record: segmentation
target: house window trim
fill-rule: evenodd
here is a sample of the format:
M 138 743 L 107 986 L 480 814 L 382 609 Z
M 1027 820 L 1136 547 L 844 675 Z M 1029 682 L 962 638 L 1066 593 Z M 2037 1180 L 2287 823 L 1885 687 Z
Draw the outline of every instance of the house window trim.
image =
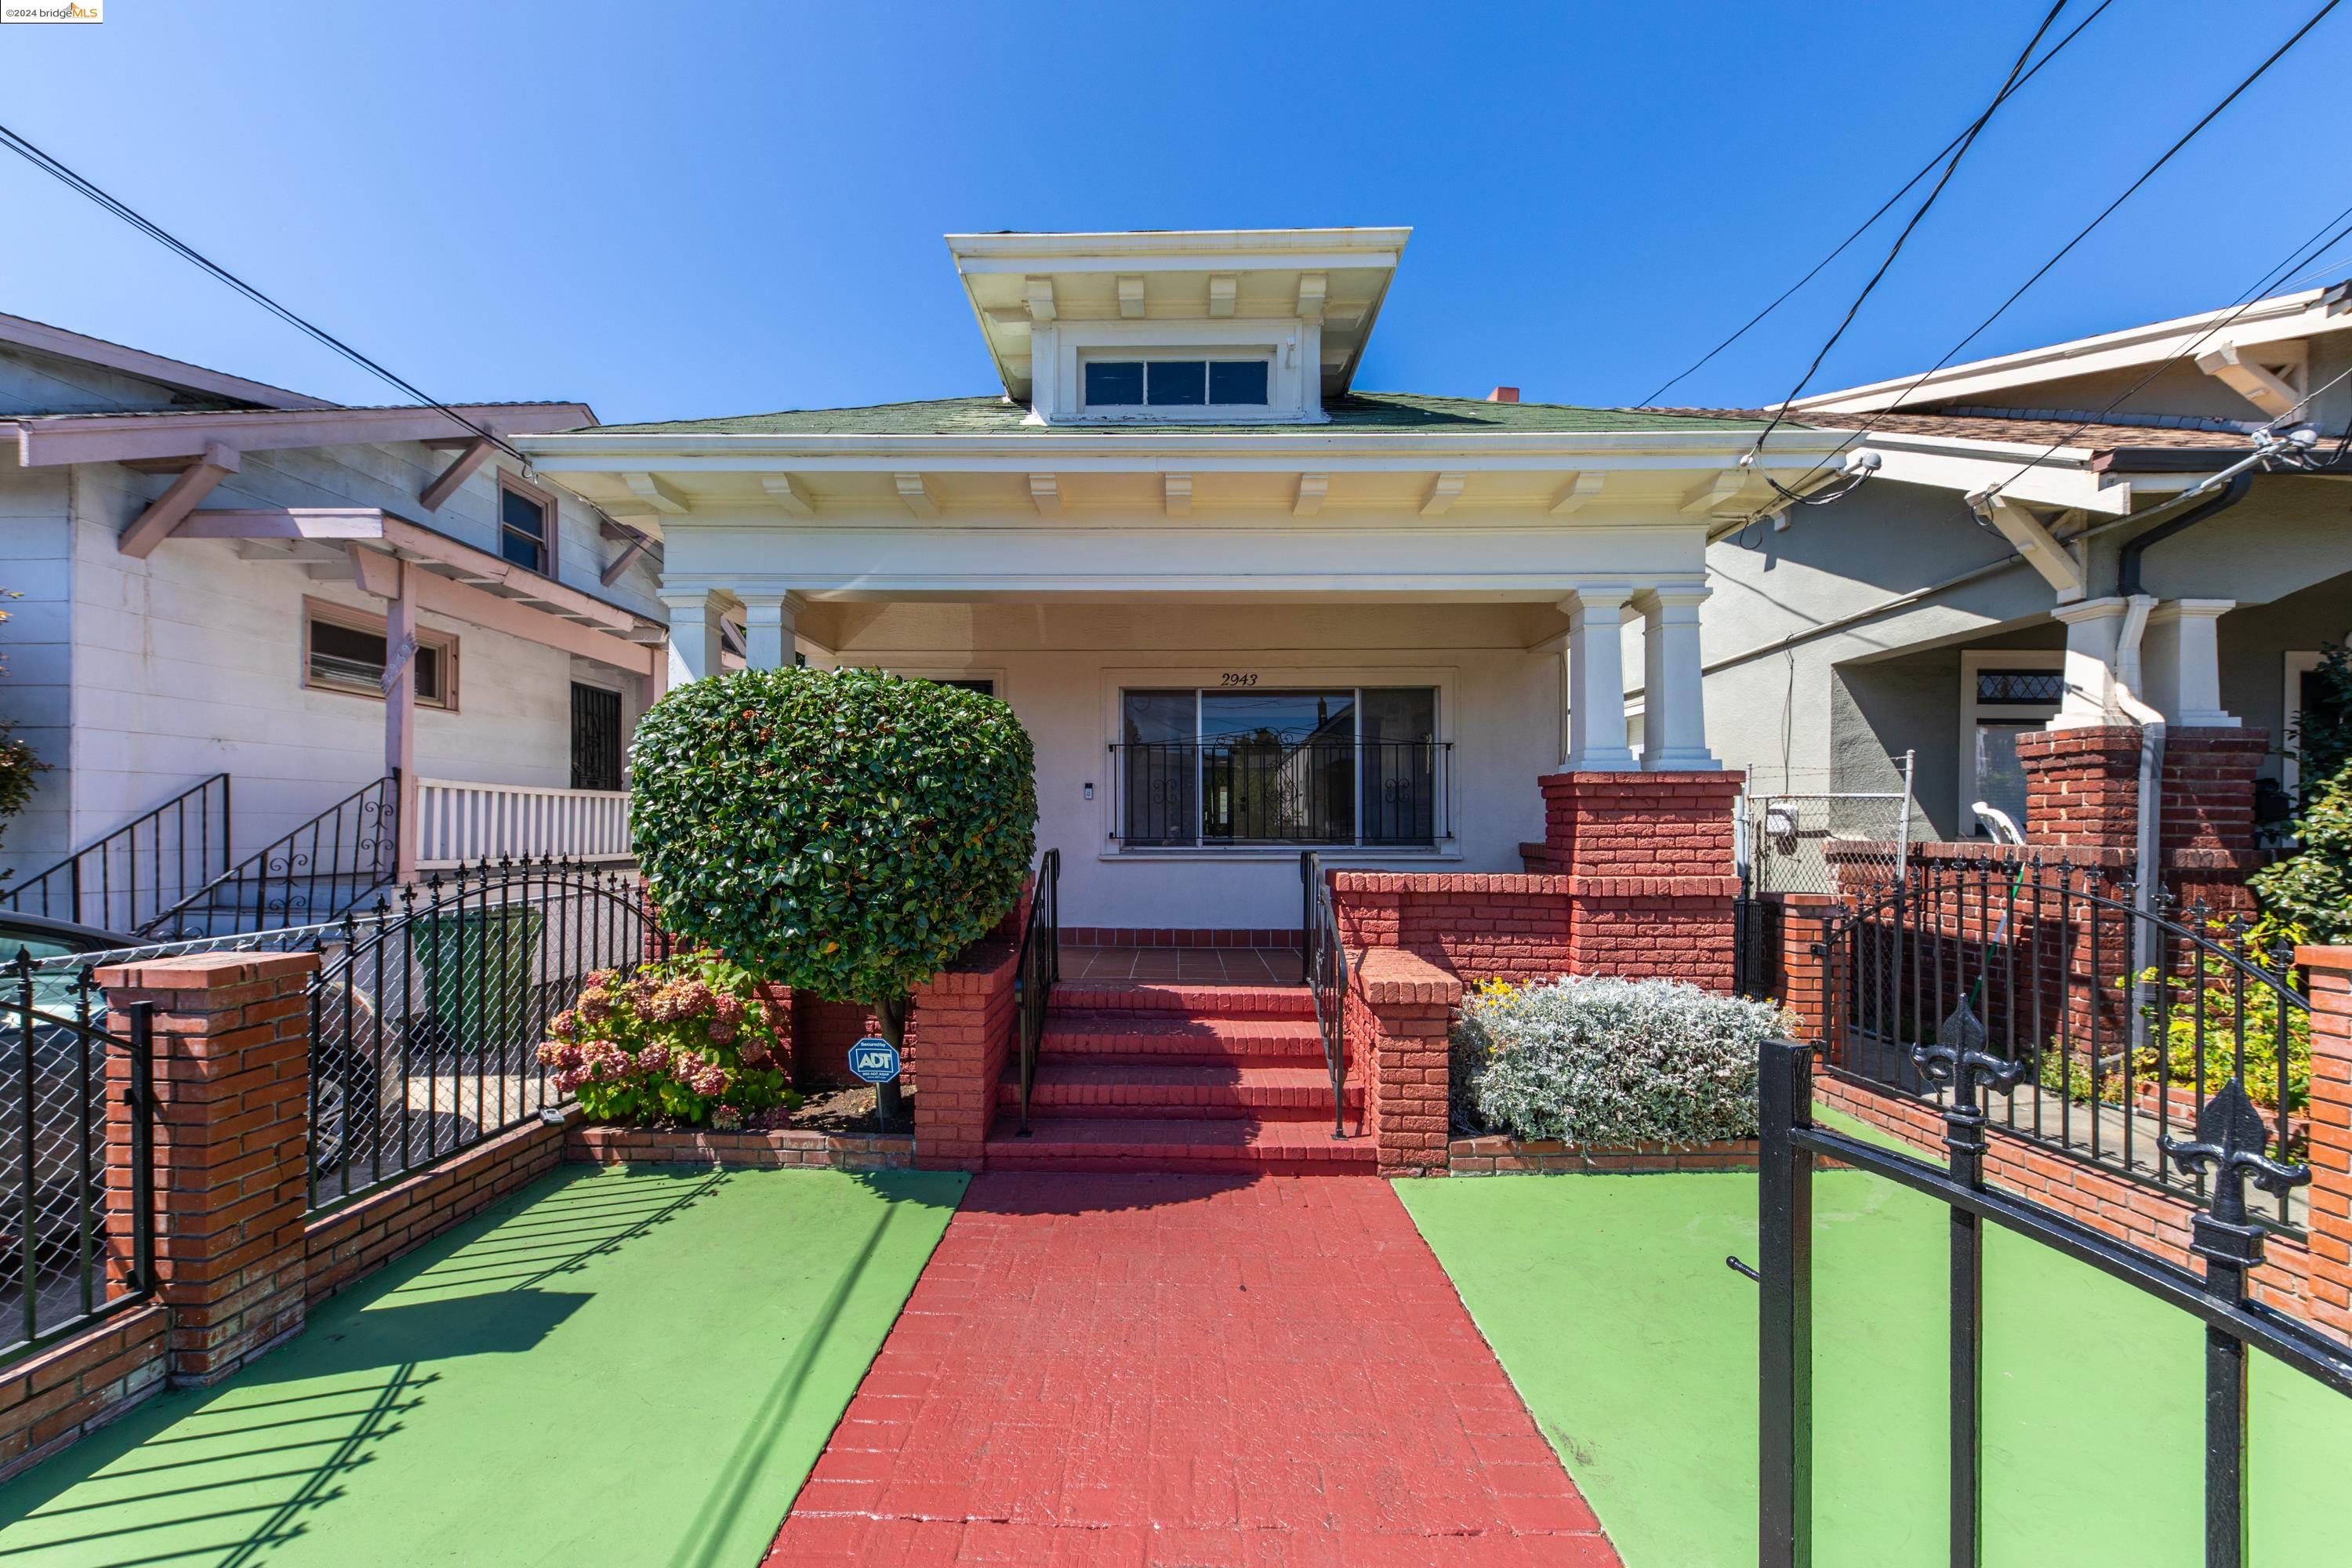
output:
M 547 521 L 543 566 L 536 569 L 508 562 L 520 570 L 530 571 L 551 581 L 560 581 L 561 553 L 561 510 L 554 494 L 500 468 L 498 473 L 498 502 L 492 517 L 494 534 L 490 553 L 504 561 L 504 538 L 508 528 L 504 519 L 504 494 L 510 490 L 542 507 Z
M 348 629 L 385 637 L 389 658 L 388 622 L 383 616 L 335 601 L 305 595 L 299 652 L 300 684 L 304 689 L 379 701 L 387 700 L 380 687 L 373 690 L 361 683 L 345 683 L 314 675 L 311 658 L 311 628 L 314 622 L 322 619 Z M 459 641 L 457 635 L 419 626 L 415 633 L 419 648 L 432 647 L 440 656 L 445 696 L 437 700 L 418 691 L 414 700 L 416 707 L 454 713 L 460 711 Z
M 1973 815 L 1972 805 L 1978 798 L 1976 735 L 1981 717 L 2004 715 L 2018 719 L 2042 718 L 2045 723 L 2059 713 L 2063 703 L 1980 706 L 1978 698 L 1978 676 L 1984 670 L 2054 668 L 2063 673 L 2065 657 L 2063 648 L 2043 649 L 1963 649 L 1960 661 L 1960 704 L 1957 771 L 1958 790 L 1955 811 L 1961 816 L 1960 837 L 1983 837 L 1985 829 Z M 2037 711 L 2046 706 L 2047 713 Z
M 1276 422 L 1282 417 L 1277 394 L 1281 369 L 1278 344 L 1166 346 L 1144 349 L 1108 344 L 1079 348 L 1075 358 L 1076 418 L 1090 422 L 1136 422 L 1158 424 Z M 1255 363 L 1267 367 L 1267 397 L 1264 403 L 1180 405 L 1175 404 L 1093 405 L 1085 397 L 1087 367 L 1096 363 Z
M 1463 754 L 1455 726 L 1459 671 L 1454 667 L 1283 666 L 1251 664 L 1246 655 L 1214 666 L 1107 667 L 1100 672 L 1101 744 L 1083 776 L 1097 786 L 1098 861 L 1136 865 L 1194 860 L 1226 863 L 1266 859 L 1296 865 L 1301 848 L 1313 848 L 1329 866 L 1464 860 L 1468 836 L 1461 825 L 1476 820 L 1473 777 L 1457 766 L 1452 773 L 1450 797 L 1440 799 L 1439 837 L 1433 846 L 1266 846 L 1127 847 L 1123 842 L 1122 800 L 1112 747 L 1123 740 L 1124 697 L 1129 690 L 1186 689 L 1222 690 L 1226 673 L 1256 674 L 1258 687 L 1270 690 L 1421 688 L 1436 691 L 1437 744 L 1448 747 L 1458 763 Z

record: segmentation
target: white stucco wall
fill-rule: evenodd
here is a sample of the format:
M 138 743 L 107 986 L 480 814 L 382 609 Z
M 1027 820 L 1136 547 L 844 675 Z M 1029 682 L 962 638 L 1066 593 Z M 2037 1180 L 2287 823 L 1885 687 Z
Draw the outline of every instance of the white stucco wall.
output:
M 803 631 L 837 649 L 838 661 L 929 676 L 989 676 L 1031 732 L 1037 756 L 1040 847 L 1062 850 L 1061 919 L 1066 927 L 1292 928 L 1300 917 L 1296 850 L 1121 851 L 1108 837 L 1116 793 L 1111 773 L 1118 691 L 1127 687 L 1217 685 L 1223 672 L 1256 673 L 1262 689 L 1320 685 L 1423 685 L 1440 688 L 1440 734 L 1455 743 L 1452 818 L 1458 841 L 1443 853 L 1326 851 L 1328 864 L 1497 872 L 1521 870 L 1517 845 L 1543 833 L 1538 778 L 1559 764 L 1561 660 L 1529 649 L 1549 629 L 1542 605 L 1013 604 L 821 604 L 809 611 Z

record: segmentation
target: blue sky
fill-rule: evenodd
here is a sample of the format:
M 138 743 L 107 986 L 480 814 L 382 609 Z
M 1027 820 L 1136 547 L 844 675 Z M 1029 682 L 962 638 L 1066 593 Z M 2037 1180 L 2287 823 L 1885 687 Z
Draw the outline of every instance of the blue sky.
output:
M 613 422 L 986 392 L 990 369 L 939 237 L 948 230 L 1410 224 L 1416 231 L 1358 385 L 1471 396 L 1509 382 L 1531 398 L 1609 405 L 1640 400 L 1797 277 L 1980 109 L 2046 7 L 2040 1 L 1948 5 L 1251 5 L 654 4 L 111 0 L 99 26 L 0 26 L 0 119 L 166 226 L 442 398 L 579 397 Z M 1891 376 L 1932 362 L 2308 15 L 2317 0 L 2120 0 L 2000 113 L 1815 384 Z M 1969 357 L 2227 303 L 2340 207 L 2352 6 L 2327 21 L 1985 337 Z M 0 156 L 0 309 L 352 402 L 394 395 L 12 157 Z M 1891 222 L 1671 400 L 1747 404 L 1785 392 L 1892 237 Z

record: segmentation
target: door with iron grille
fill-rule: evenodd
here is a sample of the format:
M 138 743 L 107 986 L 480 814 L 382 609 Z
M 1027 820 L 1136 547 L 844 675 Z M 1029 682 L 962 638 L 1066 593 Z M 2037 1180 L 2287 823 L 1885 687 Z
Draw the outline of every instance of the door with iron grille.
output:
M 623 788 L 622 769 L 621 698 L 617 691 L 575 682 L 572 687 L 571 787 L 575 789 L 614 791 Z

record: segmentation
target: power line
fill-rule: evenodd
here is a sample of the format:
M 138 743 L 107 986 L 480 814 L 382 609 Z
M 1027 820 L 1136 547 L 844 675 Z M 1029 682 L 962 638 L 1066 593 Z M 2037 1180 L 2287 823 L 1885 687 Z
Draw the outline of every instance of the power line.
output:
M 1798 487 L 1872 430 L 1885 414 L 1895 412 L 1921 384 L 1985 331 L 2027 292 L 2145 184 L 2334 10 L 2342 0 L 2326 0 L 2303 25 L 2161 153 L 2151 164 L 2038 268 L 1972 330 L 1918 375 L 1884 409 L 1874 415 L 1829 453 L 1822 456 L 1796 482 Z
M 1908 238 L 1945 189 L 1959 164 L 1994 113 L 2013 90 L 2032 54 L 2069 0 L 2057 0 L 2011 67 L 1999 92 L 1963 133 L 1936 183 L 1911 215 L 1879 265 L 1788 395 L 1775 407 L 1764 430 L 1755 438 L 1749 456 L 1760 454 L 1763 445 L 1782 420 L 1787 406 L 1801 392 L 1853 322 L 1861 309 L 1891 268 Z
M 528 467 L 527 457 L 494 432 L 424 393 L 412 383 L 291 310 L 198 251 L 5 125 L 0 125 L 0 143 L 41 171 L 149 237 L 287 323 L 421 404 L 434 408 Z
M 1839 258 L 1906 195 L 1971 133 L 1967 129 L 1956 135 L 1927 161 L 1915 174 L 1812 268 L 1720 342 L 1643 398 L 1643 405 L 1654 405 L 1668 390 L 1699 370 L 1757 326 Z M 2003 95 L 2008 96 L 2021 89 L 2113 4 L 2113 0 L 2101 0 L 2097 6 L 2021 75 Z

